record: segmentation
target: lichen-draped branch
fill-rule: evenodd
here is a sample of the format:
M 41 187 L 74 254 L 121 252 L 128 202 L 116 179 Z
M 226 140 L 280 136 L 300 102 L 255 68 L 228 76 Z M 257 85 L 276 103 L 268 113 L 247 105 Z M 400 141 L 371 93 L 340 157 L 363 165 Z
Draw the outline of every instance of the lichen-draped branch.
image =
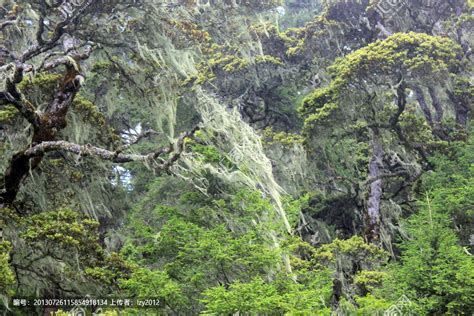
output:
M 184 150 L 184 142 L 186 138 L 191 138 L 199 128 L 197 127 L 191 131 L 181 134 L 175 146 L 164 147 L 147 154 L 129 154 L 118 151 L 112 151 L 88 144 L 84 145 L 77 144 L 65 141 L 49 141 L 43 142 L 28 149 L 24 152 L 25 156 L 32 158 L 37 156 L 41 156 L 48 152 L 57 151 L 61 151 L 73 153 L 82 156 L 89 156 L 116 163 L 139 162 L 145 162 L 154 161 L 164 155 L 171 154 L 171 156 L 167 159 L 162 159 L 163 163 L 158 165 L 159 170 L 169 166 L 176 161 Z

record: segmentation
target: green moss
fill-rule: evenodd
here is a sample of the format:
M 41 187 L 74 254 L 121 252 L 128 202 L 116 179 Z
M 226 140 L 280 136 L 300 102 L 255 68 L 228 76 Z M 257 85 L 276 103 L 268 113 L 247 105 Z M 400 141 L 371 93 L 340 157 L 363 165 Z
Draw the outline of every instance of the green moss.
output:
M 92 102 L 80 95 L 77 95 L 73 102 L 73 108 L 83 115 L 85 119 L 94 124 L 102 127 L 106 125 L 106 121 L 105 117 Z
M 105 61 L 101 61 L 95 63 L 92 68 L 92 71 L 95 72 L 99 73 L 105 71 L 110 70 L 111 67 L 113 67 L 113 65 L 111 62 Z
M 40 89 L 46 91 L 54 91 L 55 87 L 62 77 L 60 74 L 52 73 L 39 73 L 32 78 L 30 77 L 25 77 L 21 83 L 17 86 L 20 90 L 25 92 L 31 89 L 35 88 Z
M 18 85 L 18 87 L 21 92 L 28 100 L 24 102 L 37 103 L 32 106 L 38 106 L 45 103 L 50 103 L 54 98 L 55 93 L 57 90 L 58 85 L 62 80 L 63 76 L 59 74 L 55 73 L 38 73 L 33 77 L 25 76 L 23 80 Z
M 19 113 L 17 109 L 13 106 L 12 105 L 8 105 L 0 109 L 0 122 L 2 123 L 6 123 L 10 121 Z

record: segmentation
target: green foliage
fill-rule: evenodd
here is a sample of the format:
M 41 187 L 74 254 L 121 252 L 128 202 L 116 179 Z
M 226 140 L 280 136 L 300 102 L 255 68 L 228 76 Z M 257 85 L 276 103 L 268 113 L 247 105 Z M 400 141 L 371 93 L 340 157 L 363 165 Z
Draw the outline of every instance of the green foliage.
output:
M 273 132 L 272 128 L 268 128 L 263 131 L 263 136 L 264 140 L 267 145 L 271 145 L 277 143 L 290 148 L 298 144 L 302 144 L 304 140 L 302 136 L 298 134 L 294 134 L 282 132 Z
M 459 97 L 464 97 L 467 99 L 472 100 L 474 97 L 474 85 L 470 82 L 468 78 L 463 77 L 459 76 L 456 76 L 455 80 L 455 84 L 454 91 L 455 95 Z
M 275 311 L 275 307 L 279 305 L 280 301 L 277 291 L 273 285 L 264 283 L 263 279 L 257 278 L 248 283 L 244 283 L 236 282 L 231 284 L 228 291 L 222 286 L 217 287 L 204 292 L 206 298 L 202 301 L 206 304 L 209 313 L 221 314 L 248 313 L 250 312 L 268 314 Z
M 123 290 L 135 296 L 146 296 L 150 292 L 149 282 L 157 282 L 171 291 L 166 293 L 156 292 L 166 303 L 165 310 L 196 311 L 206 309 L 214 314 L 234 310 L 258 312 L 284 311 L 304 314 L 314 308 L 324 310 L 331 294 L 330 274 L 323 269 L 317 269 L 298 257 L 299 250 L 296 240 L 275 248 L 271 230 L 279 227 L 272 222 L 273 205 L 257 191 L 241 189 L 236 191 L 229 197 L 207 197 L 199 192 L 188 191 L 177 199 L 173 198 L 172 205 L 155 205 L 147 203 L 138 206 L 130 218 L 131 236 L 121 253 L 148 269 L 135 272 L 131 279 L 122 283 Z M 284 201 L 291 222 L 296 222 L 303 201 Z M 282 255 L 289 254 L 295 275 L 301 283 L 295 284 L 292 278 L 283 272 Z M 159 196 L 166 201 L 167 181 L 156 181 L 152 196 Z M 230 298 L 235 298 L 234 305 L 224 305 L 217 303 Z M 276 291 L 274 297 L 265 298 L 260 294 Z M 263 281 L 270 275 L 276 275 L 272 281 L 268 283 Z M 243 294 L 254 299 L 245 303 L 245 299 L 241 300 Z M 222 292 L 221 285 L 232 290 Z
M 100 127 L 104 127 L 106 123 L 104 115 L 103 115 L 93 103 L 83 97 L 79 95 L 74 99 L 73 104 L 72 104 L 75 110 L 76 110 L 84 116 L 87 121 L 91 122 L 91 123 Z
M 382 284 L 382 280 L 386 275 L 386 273 L 379 271 L 368 271 L 364 270 L 357 273 L 354 278 L 354 284 L 359 287 L 360 287 L 362 292 L 370 292 L 376 287 Z
M 96 157 L 56 151 L 26 158 L 31 169 L 21 177 L 17 199 L 3 209 L 6 179 L 0 179 L 0 223 L 3 233 L 0 249 L 0 311 L 5 314 L 6 299 L 13 297 L 108 297 L 155 298 L 161 301 L 159 308 L 104 311 L 101 315 L 183 314 L 302 315 L 382 315 L 394 306 L 410 314 L 469 314 L 474 308 L 471 234 L 474 227 L 473 134 L 458 122 L 458 115 L 470 119 L 474 94 L 472 82 L 472 0 L 444 1 L 413 1 L 388 19 L 376 8 L 384 1 L 338 0 L 318 1 L 282 0 L 252 1 L 181 1 L 181 5 L 160 6 L 150 1 L 84 1 L 86 8 L 61 24 L 65 14 L 75 9 L 74 1 L 41 1 L 47 8 L 33 1 L 6 1 L 1 12 L 0 87 L 6 86 L 13 68 L 23 65 L 23 80 L 17 86 L 25 106 L 40 115 L 57 106 L 67 116 L 59 129 L 41 130 L 56 118 L 44 114 L 38 128 L 8 101 L 11 96 L 0 90 L 0 161 L 2 177 L 12 170 L 11 158 L 37 145 L 31 139 L 62 140 L 130 155 L 166 151 L 143 163 L 128 163 L 119 168 Z M 374 244 L 364 241 L 369 194 L 374 181 L 381 181 L 380 238 Z M 72 65 L 86 79 L 70 99 L 64 99 L 65 76 Z M 444 115 L 441 122 L 428 122 L 425 108 L 419 110 L 417 86 L 422 90 L 428 109 Z M 183 148 L 177 148 L 174 137 L 199 125 L 201 131 L 185 139 Z M 28 315 L 46 311 L 16 308 L 7 313 Z M 155 167 L 166 158 L 176 159 L 165 171 Z M 368 168 L 371 161 L 378 163 L 380 180 Z M 372 157 L 377 142 L 383 149 L 383 157 Z M 289 220 L 288 231 L 282 228 L 280 211 Z M 22 61 L 21 55 L 33 51 L 35 55 Z M 175 155 L 163 148 L 185 150 Z M 64 52 L 65 46 L 76 43 L 77 47 Z M 69 315 L 60 309 L 54 315 Z
M 227 289 L 222 286 L 215 287 L 204 292 L 204 297 L 203 301 L 206 306 L 206 314 L 233 314 L 237 313 L 242 314 L 273 314 L 296 315 L 305 315 L 317 313 L 319 315 L 331 315 L 330 309 L 324 303 L 328 301 L 331 291 L 330 283 L 327 278 L 324 280 L 315 280 L 311 286 L 307 286 L 295 282 L 288 278 L 280 280 L 278 279 L 270 283 L 263 280 L 258 277 L 245 284 L 238 281 L 231 284 Z M 323 281 L 323 283 L 318 283 L 318 281 Z
M 297 238 L 289 238 L 283 246 L 291 256 L 291 265 L 293 269 L 293 276 L 281 272 L 270 278 L 253 277 L 245 282 L 238 279 L 230 284 L 216 286 L 208 289 L 203 292 L 204 297 L 202 301 L 205 305 L 208 314 L 231 314 L 236 313 L 302 315 L 317 313 L 323 315 L 330 315 L 329 301 L 332 294 L 332 271 L 326 268 L 318 267 L 313 263 L 314 257 L 314 249 L 308 244 Z
M 421 33 L 409 32 L 411 33 L 399 33 L 392 35 L 384 40 L 373 43 L 349 55 L 344 58 L 338 59 L 330 69 L 335 76 L 336 86 L 348 84 L 350 80 L 358 80 L 361 78 L 375 77 L 383 75 L 408 75 L 413 77 L 428 76 L 452 69 L 460 64 L 457 59 L 460 53 L 460 47 L 450 39 L 441 37 L 432 36 Z
M 361 315 L 382 313 L 392 306 L 396 306 L 401 310 L 400 304 L 405 304 L 406 311 L 416 314 L 457 315 L 468 314 L 474 308 L 472 304 L 474 295 L 474 262 L 468 248 L 461 246 L 453 228 L 453 218 L 458 227 L 465 226 L 468 233 L 472 225 L 473 196 L 472 191 L 472 135 L 467 143 L 451 144 L 451 151 L 445 156 L 438 154 L 433 160 L 435 171 L 425 174 L 422 178 L 422 185 L 417 189 L 423 192 L 418 201 L 419 211 L 402 224 L 408 235 L 408 239 L 404 239 L 399 246 L 401 253 L 400 262 L 388 265 L 384 272 L 362 271 L 355 276 L 354 282 L 364 290 L 356 299 L 357 307 L 347 302 L 340 308 L 347 313 Z M 464 244 L 468 244 L 470 235 L 465 233 L 460 233 Z
M 357 305 L 354 305 L 347 301 L 343 300 L 340 307 L 341 312 L 348 315 L 356 315 L 360 316 L 371 315 L 383 315 L 392 305 L 393 307 L 393 302 L 375 297 L 371 294 L 367 294 L 366 296 L 360 297 L 356 296 L 355 301 Z M 413 308 L 408 311 L 413 313 Z
M 321 246 L 315 249 L 314 259 L 317 264 L 323 267 L 332 267 L 336 272 L 335 278 L 340 282 L 346 284 L 342 292 L 349 297 L 353 297 L 359 295 L 364 296 L 371 292 L 380 285 L 385 275 L 382 270 L 388 259 L 388 253 L 375 245 L 366 243 L 360 236 L 354 236 L 346 240 L 335 239 L 332 243 Z
M 0 296 L 9 296 L 13 294 L 13 286 L 15 282 L 15 278 L 12 270 L 9 263 L 10 257 L 9 253 L 11 252 L 12 246 L 10 242 L 6 241 L 0 241 Z
M 218 151 L 215 147 L 212 146 L 199 144 L 194 142 L 188 143 L 190 149 L 197 157 L 196 159 L 205 163 L 217 164 L 221 164 L 225 166 L 230 169 L 234 167 L 233 163 L 224 155 Z
M 121 283 L 121 288 L 127 292 L 131 297 L 159 299 L 162 306 L 185 306 L 190 301 L 183 294 L 180 284 L 169 277 L 167 273 L 162 271 L 146 269 L 147 268 L 141 268 L 133 272 L 133 273 L 129 279 L 125 280 Z
M 368 267 L 375 263 L 380 262 L 387 258 L 387 253 L 375 245 L 367 243 L 359 236 L 354 236 L 349 239 L 343 240 L 336 239 L 331 244 L 323 245 L 317 249 L 316 258 L 322 262 L 335 262 L 338 260 L 364 262 Z
M 444 74 L 450 71 L 454 71 L 459 64 L 458 57 L 460 53 L 460 47 L 450 39 L 441 37 L 432 36 L 421 33 L 410 32 L 393 34 L 386 39 L 372 43 L 342 58 L 337 59 L 329 69 L 333 78 L 328 86 L 317 89 L 305 98 L 300 111 L 305 117 L 305 127 L 309 130 L 321 122 L 330 122 L 330 118 L 334 119 L 337 112 L 342 115 L 338 117 L 344 116 L 341 111 L 353 111 L 348 106 L 356 107 L 360 104 L 370 106 L 370 91 L 375 88 L 370 86 L 372 81 L 376 85 L 386 82 L 390 85 L 395 85 L 402 80 L 424 80 L 436 76 L 442 80 Z M 348 92 L 359 94 L 354 89 L 364 89 L 366 93 L 358 96 L 359 100 L 350 99 L 346 98 Z M 361 111 L 362 107 L 355 110 Z M 446 81 L 448 76 L 444 75 Z
M 314 314 L 323 315 L 331 315 L 329 303 L 332 292 L 331 271 L 324 268 L 317 268 L 308 261 L 292 256 L 292 263 L 296 280 L 283 273 L 278 274 L 270 280 L 265 280 L 260 277 L 255 277 L 246 283 L 239 280 L 233 282 L 229 285 L 224 286 L 220 285 L 204 291 L 202 302 L 206 305 L 207 314 L 232 314 L 236 313 L 302 315 Z M 287 247 L 293 253 L 304 251 L 311 256 L 310 246 L 302 241 L 292 240 Z
M 210 58 L 203 62 L 198 66 L 199 74 L 191 77 L 184 81 L 185 86 L 188 82 L 192 81 L 196 84 L 203 84 L 207 82 L 215 81 L 216 76 L 224 74 L 238 74 L 242 75 L 242 73 L 250 71 L 259 66 L 264 65 L 275 67 L 283 66 L 283 62 L 277 57 L 269 55 L 260 55 L 253 57 L 243 56 L 241 58 L 239 52 L 232 47 L 231 48 L 216 46 L 212 46 L 211 50 L 212 54 Z M 228 52 L 225 50 L 231 50 Z
M 386 290 L 389 297 L 396 300 L 398 296 L 405 295 L 422 309 L 424 314 L 465 314 L 474 309 L 474 262 L 472 258 L 458 243 L 458 239 L 450 227 L 450 221 L 446 213 L 441 210 L 432 208 L 428 199 L 419 214 L 413 215 L 406 224 L 411 240 L 403 241 L 401 245 L 402 252 L 401 263 L 393 266 L 386 282 Z
M 431 126 L 427 123 L 425 119 L 419 115 L 417 115 L 415 109 L 410 108 L 400 115 L 400 121 L 399 123 L 402 130 L 405 138 L 408 142 L 416 144 L 422 144 L 423 148 L 434 152 L 442 150 L 448 146 L 449 146 L 447 142 L 438 138 L 433 132 Z
M 435 165 L 436 171 L 426 174 L 422 179 L 422 187 L 419 189 L 428 192 L 431 208 L 438 212 L 445 212 L 450 215 L 456 225 L 464 228 L 458 233 L 463 245 L 468 245 L 471 232 L 474 227 L 474 167 L 473 163 L 474 159 L 474 137 L 471 135 L 466 143 L 460 142 L 451 144 L 449 150 L 446 155 L 438 154 L 432 158 L 432 163 Z
M 27 228 L 20 236 L 29 242 L 34 243 L 49 241 L 54 243 L 58 246 L 64 247 L 64 249 L 72 248 L 84 252 L 93 252 L 98 251 L 98 238 L 97 231 L 99 224 L 98 222 L 87 218 L 69 209 L 46 212 L 31 216 L 26 221 Z
M 85 275 L 95 282 L 99 282 L 105 285 L 113 287 L 118 287 L 120 281 L 126 282 L 131 276 L 137 268 L 136 266 L 130 263 L 125 261 L 121 255 L 116 253 L 111 253 L 106 255 L 105 259 L 97 266 L 93 267 L 89 267 L 85 269 Z
M 222 199 L 210 199 L 198 192 L 189 192 L 181 196 L 173 206 L 157 205 L 148 210 L 145 204 L 132 215 L 130 220 L 132 231 L 131 238 L 121 252 L 142 265 L 153 267 L 155 262 L 160 262 L 159 266 L 148 272 L 142 270 L 140 275 L 147 274 L 151 278 L 160 278 L 161 282 L 173 279 L 174 298 L 165 297 L 170 309 L 187 310 L 198 310 L 200 305 L 199 300 L 202 291 L 217 284 L 230 283 L 233 279 L 247 280 L 256 275 L 264 275 L 277 266 L 281 259 L 280 249 L 272 249 L 270 237 L 266 231 L 268 224 L 256 222 L 259 217 L 269 216 L 268 212 L 273 206 L 255 192 L 242 191 L 236 193 L 230 200 Z M 146 289 L 147 285 L 130 287 L 132 283 L 138 281 L 132 277 L 132 281 L 123 283 L 124 290 L 133 290 L 131 294 L 146 296 L 146 292 L 141 293 L 139 289 Z M 166 187 L 166 182 L 161 182 L 157 188 L 162 196 Z M 147 225 L 143 224 L 146 219 Z
M 125 262 L 121 256 L 115 253 L 106 253 L 99 242 L 99 223 L 84 215 L 69 209 L 62 209 L 55 211 L 46 211 L 30 216 L 20 217 L 14 212 L 2 212 L 2 220 L 8 219 L 9 225 L 5 227 L 9 237 L 12 229 L 10 225 L 14 221 L 16 233 L 14 240 L 23 244 L 22 249 L 15 249 L 15 257 L 9 258 L 8 253 L 9 242 L 2 243 L 1 264 L 5 283 L 1 288 L 3 294 L 12 295 L 47 295 L 48 286 L 56 284 L 67 291 L 60 294 L 66 296 L 100 293 L 105 296 L 110 290 L 118 288 L 118 279 L 126 280 L 135 267 Z M 7 288 L 15 279 L 9 270 L 10 258 L 18 276 L 30 276 L 29 286 L 23 285 L 20 291 Z M 36 275 L 42 276 L 42 281 L 37 283 Z M 43 273 L 48 270 L 48 274 Z

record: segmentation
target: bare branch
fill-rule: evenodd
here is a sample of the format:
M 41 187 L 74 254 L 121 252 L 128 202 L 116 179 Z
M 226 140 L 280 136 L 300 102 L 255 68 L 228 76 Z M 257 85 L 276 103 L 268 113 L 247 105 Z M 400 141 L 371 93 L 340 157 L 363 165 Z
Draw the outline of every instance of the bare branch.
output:
M 71 16 L 69 16 L 64 20 L 57 24 L 54 30 L 51 38 L 47 41 L 34 45 L 23 53 L 20 59 L 21 62 L 24 62 L 36 56 L 49 50 L 55 46 L 60 39 L 66 32 L 66 28 L 69 24 L 77 22 L 77 21 L 91 4 L 92 4 L 93 0 L 85 0 L 81 6 L 77 8 Z
M 1 31 L 5 28 L 10 25 L 13 25 L 17 23 L 19 21 L 15 19 L 16 20 L 11 20 L 3 21 L 0 25 L 0 31 Z
M 68 23 L 67 21 L 63 21 L 58 24 L 55 29 L 52 38 L 42 44 L 37 44 L 31 47 L 23 53 L 20 59 L 23 63 L 24 62 L 36 56 L 53 48 L 65 32 L 65 28 Z
M 46 14 L 47 6 L 45 0 L 41 0 L 40 3 L 40 7 L 39 12 L 40 10 L 40 16 L 38 22 L 38 30 L 37 28 L 36 38 L 37 42 L 39 45 L 43 45 L 44 44 L 43 35 L 45 28 L 44 18 Z
M 16 59 L 16 56 L 6 48 L 4 46 L 0 46 L 0 54 L 1 52 L 0 56 L 2 56 L 2 55 L 6 57 L 7 56 L 14 60 Z M 1 67 L 3 65 L 1 64 L 0 64 Z
M 56 54 L 50 54 L 43 62 L 38 69 L 38 71 L 45 70 L 50 70 L 60 65 L 69 65 L 74 67 L 75 65 L 72 63 L 75 61 L 88 59 L 92 51 L 92 48 L 88 47 L 81 53 L 77 53 L 60 57 L 48 62 L 46 62 L 47 58 L 54 56 Z
M 143 139 L 148 138 L 153 135 L 158 135 L 159 133 L 152 129 L 148 129 L 137 135 L 138 134 L 131 134 L 129 135 L 134 136 L 134 139 L 128 143 L 122 146 L 118 151 L 122 152 L 126 150 L 132 146 L 138 143 Z

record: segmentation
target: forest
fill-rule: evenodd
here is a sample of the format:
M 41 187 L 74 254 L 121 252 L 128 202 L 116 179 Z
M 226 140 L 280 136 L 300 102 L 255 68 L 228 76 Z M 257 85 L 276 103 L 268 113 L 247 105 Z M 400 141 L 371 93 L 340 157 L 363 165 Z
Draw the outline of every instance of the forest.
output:
M 0 315 L 86 316 L 164 315 L 474 315 L 474 56 L 474 0 L 0 0 Z

